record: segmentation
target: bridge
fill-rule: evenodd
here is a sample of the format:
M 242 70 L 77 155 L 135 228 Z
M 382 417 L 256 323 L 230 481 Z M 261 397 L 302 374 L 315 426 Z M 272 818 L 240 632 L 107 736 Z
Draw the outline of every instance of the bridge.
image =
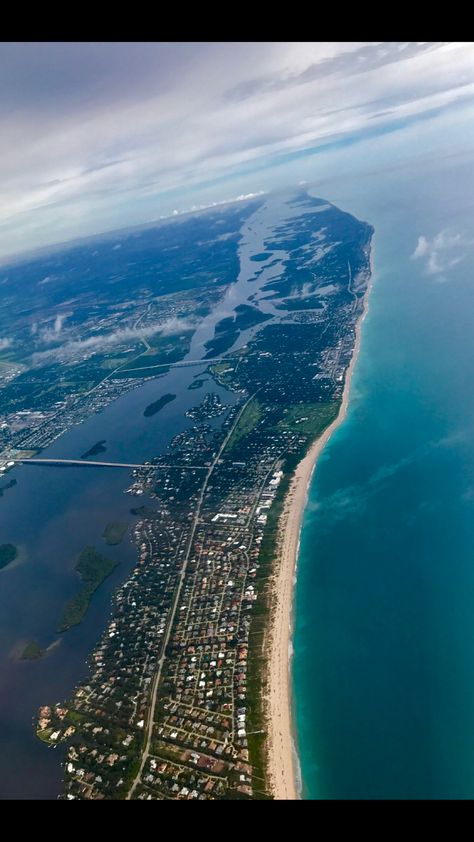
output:
M 16 464 L 28 464 L 58 466 L 86 466 L 100 467 L 154 470 L 159 469 L 190 469 L 207 471 L 209 466 L 196 465 L 150 464 L 95 461 L 78 459 L 46 458 L 27 458 L 25 459 L 15 459 Z
M 144 366 L 129 368 L 120 368 L 115 371 L 125 374 L 128 372 L 133 372 L 165 368 L 167 369 L 172 368 L 177 368 L 201 365 L 208 365 L 223 361 L 228 361 L 224 356 L 215 358 L 192 360 L 188 360 Z

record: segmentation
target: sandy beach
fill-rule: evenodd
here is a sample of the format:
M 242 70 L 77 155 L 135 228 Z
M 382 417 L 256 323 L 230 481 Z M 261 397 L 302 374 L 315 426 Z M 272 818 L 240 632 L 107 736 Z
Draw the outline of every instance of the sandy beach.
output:
M 338 416 L 312 445 L 304 459 L 298 465 L 286 498 L 280 522 L 281 535 L 279 548 L 275 563 L 273 588 L 276 600 L 272 606 L 270 636 L 270 654 L 267 666 L 267 682 L 266 711 L 268 722 L 268 767 L 272 794 L 276 800 L 295 800 L 299 799 L 297 760 L 294 747 L 291 711 L 291 686 L 290 655 L 292 640 L 294 584 L 302 517 L 306 505 L 310 481 L 319 456 L 333 432 L 343 421 L 347 412 L 351 379 L 359 351 L 362 324 L 367 312 L 367 305 L 373 274 L 373 247 L 371 243 L 371 278 L 365 297 L 363 312 L 357 323 L 354 350 L 351 361 L 346 373 L 343 395 Z

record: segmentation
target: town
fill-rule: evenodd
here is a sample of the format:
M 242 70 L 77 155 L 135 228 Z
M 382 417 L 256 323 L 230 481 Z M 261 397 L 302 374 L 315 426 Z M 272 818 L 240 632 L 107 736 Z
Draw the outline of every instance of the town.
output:
M 367 226 L 361 239 L 356 289 L 345 286 L 332 306 L 333 319 L 322 319 L 318 311 L 293 312 L 279 323 L 264 325 L 249 344 L 227 355 L 225 361 L 210 364 L 206 374 L 238 395 L 236 404 L 226 408 L 212 391 L 188 414 L 196 424 L 173 438 L 167 451 L 136 471 L 128 491 L 146 502 L 130 510 L 137 519 L 133 531 L 139 559 L 131 577 L 115 592 L 112 618 L 91 657 L 89 679 L 77 687 L 69 702 L 41 707 L 36 735 L 50 746 L 66 742 L 64 799 L 202 800 L 272 798 L 265 762 L 265 661 L 278 519 L 291 474 L 313 441 L 336 416 L 342 395 L 344 375 L 353 353 L 356 321 L 362 310 L 369 275 L 368 258 L 371 229 Z M 220 416 L 220 424 L 211 427 L 208 419 Z

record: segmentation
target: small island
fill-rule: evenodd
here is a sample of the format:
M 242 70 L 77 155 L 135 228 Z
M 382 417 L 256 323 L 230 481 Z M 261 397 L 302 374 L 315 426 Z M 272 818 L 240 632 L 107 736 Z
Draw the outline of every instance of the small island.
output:
M 113 571 L 119 562 L 114 561 L 101 555 L 91 546 L 87 546 L 81 553 L 75 568 L 82 580 L 82 588 L 65 606 L 57 631 L 63 632 L 80 623 L 87 612 L 93 594 L 102 583 Z
M 118 521 L 112 521 L 106 525 L 102 535 L 107 545 L 112 546 L 120 544 L 128 528 L 128 524 L 126 522 Z
M 40 647 L 37 641 L 33 640 L 24 648 L 23 652 L 20 657 L 21 660 L 36 660 L 40 658 L 44 653 L 44 652 Z
M 206 381 L 207 383 L 207 378 L 205 379 L 198 379 L 194 381 L 188 386 L 188 390 L 192 390 L 200 388 Z
M 147 406 L 143 413 L 145 417 L 150 417 L 154 415 L 160 411 L 165 405 L 172 401 L 176 398 L 175 394 L 168 393 L 164 395 L 156 401 Z
M 91 456 L 95 456 L 106 451 L 107 449 L 105 445 L 106 440 L 100 440 L 92 446 L 89 450 L 82 454 L 80 458 L 84 460 Z
M 0 570 L 6 567 L 17 558 L 18 552 L 17 547 L 11 543 L 8 543 L 0 545 Z

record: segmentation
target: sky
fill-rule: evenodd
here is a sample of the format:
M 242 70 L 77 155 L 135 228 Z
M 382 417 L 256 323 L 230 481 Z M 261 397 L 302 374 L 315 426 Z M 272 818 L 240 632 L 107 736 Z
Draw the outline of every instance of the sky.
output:
M 461 155 L 474 150 L 474 43 L 389 42 L 108 43 L 0 43 L 0 258 L 77 238 L 143 223 L 197 207 L 308 180 L 322 183 L 338 175 L 395 167 L 408 159 L 428 159 L 434 155 Z

